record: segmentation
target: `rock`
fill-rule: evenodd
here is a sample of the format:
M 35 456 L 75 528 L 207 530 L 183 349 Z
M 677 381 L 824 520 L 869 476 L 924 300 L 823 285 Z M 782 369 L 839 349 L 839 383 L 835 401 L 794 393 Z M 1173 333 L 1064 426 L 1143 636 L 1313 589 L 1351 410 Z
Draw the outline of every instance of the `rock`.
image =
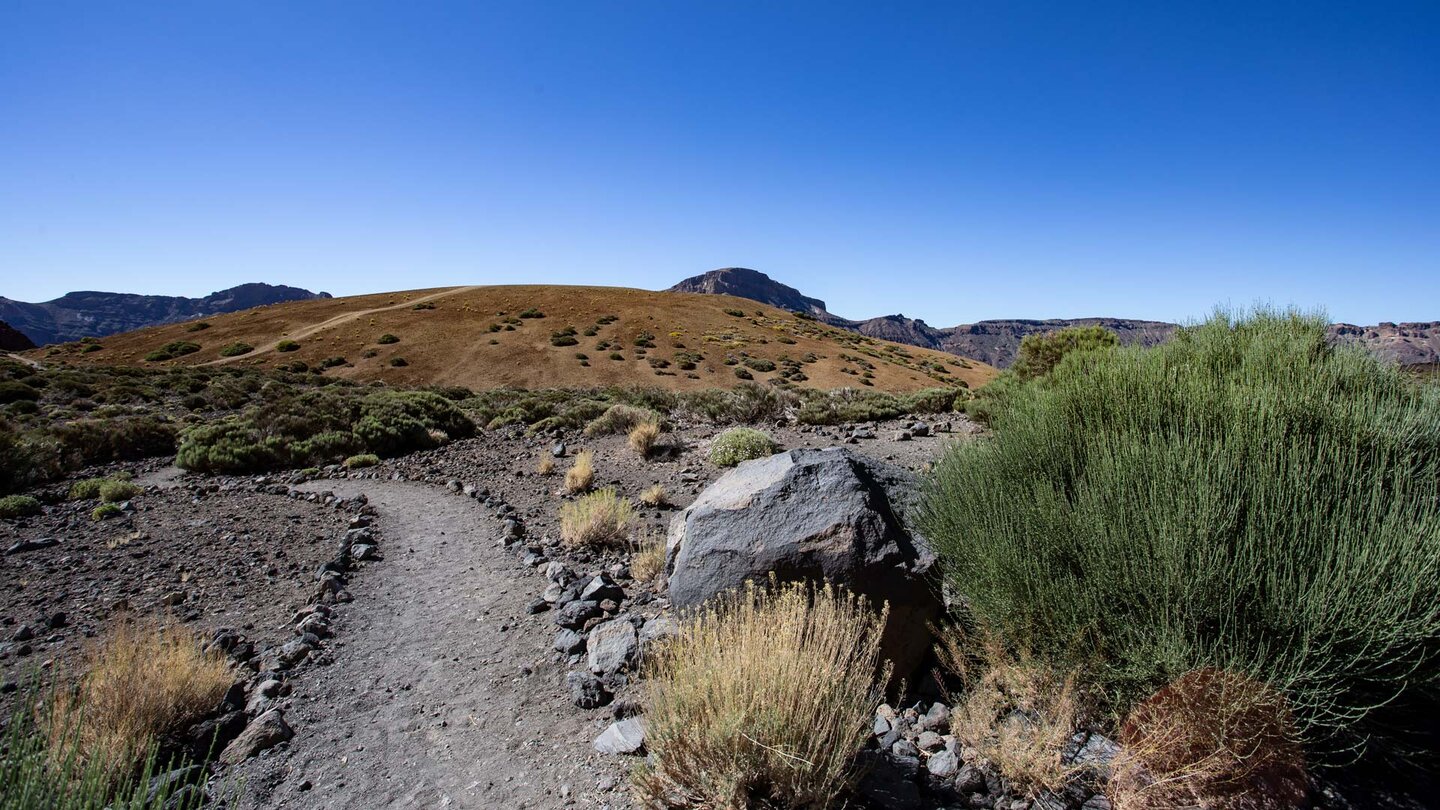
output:
M 628 718 L 613 723 L 595 739 L 592 745 L 596 751 L 605 754 L 636 754 L 644 748 L 645 735 L 643 723 L 639 718 Z
M 609 703 L 612 696 L 605 688 L 600 679 L 588 673 L 571 671 L 566 677 L 566 683 L 571 695 L 572 702 L 578 707 L 584 709 L 594 709 Z
M 553 646 L 557 651 L 571 655 L 578 654 L 585 651 L 587 643 L 585 636 L 572 629 L 562 629 L 556 634 Z
M 551 455 L 555 458 L 563 458 L 566 454 L 567 449 L 565 442 L 557 442 L 551 449 Z
M 350 552 L 352 559 L 359 561 L 365 561 L 377 558 L 376 549 L 374 545 L 366 543 L 360 543 L 352 546 Z
M 21 553 L 49 548 L 58 544 L 58 540 L 47 538 L 18 541 L 7 548 L 4 554 L 8 555 Z
M 918 760 L 920 752 L 916 745 L 910 741 L 902 739 L 892 744 L 890 749 L 893 756 L 897 758 L 912 758 Z
M 591 631 L 587 643 L 589 654 L 589 669 L 597 675 L 613 673 L 631 667 L 638 657 L 639 646 L 637 633 L 633 624 L 627 618 L 619 618 L 599 624 Z
M 261 752 L 289 739 L 293 736 L 293 732 L 284 719 L 283 712 L 278 709 L 272 709 L 259 716 L 237 737 L 224 749 L 219 758 L 222 764 L 233 765 L 250 758 Z
M 906 442 L 912 440 L 912 434 L 906 430 L 897 431 L 893 436 L 893 440 L 899 442 Z
M 646 621 L 640 630 L 639 637 L 642 647 L 659 640 L 672 637 L 678 634 L 679 630 L 678 622 L 674 617 L 666 615 L 653 618 Z
M 891 724 L 886 718 L 876 715 L 872 731 L 874 736 L 879 737 L 883 737 L 891 731 Z
M 62 612 L 55 612 L 47 617 L 46 622 L 47 629 L 60 629 L 66 627 L 68 623 L 67 615 Z
M 1108 779 L 1113 761 L 1119 753 L 1120 747 L 1117 743 L 1102 735 L 1093 733 L 1087 735 L 1082 732 L 1072 737 L 1072 745 L 1079 746 L 1066 758 L 1069 763 L 1087 767 L 1103 777 Z M 1083 736 L 1084 740 L 1082 745 L 1079 738 Z
M 985 791 L 986 787 L 986 777 L 981 769 L 972 764 L 966 764 L 959 769 L 956 775 L 955 784 L 956 790 L 963 794 Z
M 19 627 L 11 637 L 11 640 L 15 642 L 26 642 L 34 639 L 35 635 L 34 629 L 30 625 L 26 624 Z
M 527 604 L 527 613 L 532 615 L 544 612 L 551 608 L 551 603 L 542 597 L 533 600 Z
M 246 714 L 239 710 L 234 710 L 206 720 L 192 728 L 189 736 L 191 749 L 199 759 L 206 760 L 212 752 L 222 750 L 245 730 L 247 719 Z
M 930 435 L 931 429 L 927 423 L 921 422 L 915 422 L 910 427 L 910 431 L 914 437 L 926 437 Z
M 857 757 L 864 775 L 856 787 L 857 792 L 873 806 L 890 810 L 918 810 L 922 807 L 920 791 L 911 774 L 906 773 L 905 766 L 877 752 L 863 752 L 863 756 Z
M 568 569 L 563 563 L 557 562 L 548 562 L 543 569 L 543 574 L 549 582 L 562 586 L 572 578 Z
M 928 730 L 921 733 L 916 740 L 916 746 L 923 751 L 932 752 L 944 747 L 944 742 L 940 735 Z
M 580 599 L 600 602 L 608 599 L 618 601 L 624 598 L 624 591 L 606 574 L 600 574 L 591 579 L 585 586 L 580 595 Z
M 940 750 L 930 756 L 926 763 L 926 769 L 933 776 L 943 779 L 957 773 L 959 768 L 958 756 L 953 752 L 946 750 Z
M 559 626 L 572 629 L 580 627 L 588 620 L 599 616 L 601 612 L 598 602 L 583 600 L 577 600 L 568 603 L 554 611 L 554 623 Z
M 1112 806 L 1110 801 L 1106 796 L 1097 794 L 1091 797 L 1081 805 L 1080 810 L 1111 810 Z
M 717 480 L 672 521 L 667 546 L 670 597 L 675 608 L 688 609 L 748 581 L 764 582 L 772 572 L 783 580 L 826 581 L 848 587 L 876 602 L 887 601 L 891 611 L 882 639 L 882 655 L 894 663 L 894 678 L 906 678 L 932 646 L 930 626 L 941 614 L 941 602 L 929 579 L 936 558 L 924 538 L 906 531 L 895 515 L 915 504 L 916 482 L 911 473 L 837 447 L 823 450 L 799 449 L 743 463 Z
M 922 730 L 932 730 L 942 734 L 948 732 L 950 715 L 948 707 L 944 703 L 936 702 L 929 709 L 919 720 L 916 726 Z

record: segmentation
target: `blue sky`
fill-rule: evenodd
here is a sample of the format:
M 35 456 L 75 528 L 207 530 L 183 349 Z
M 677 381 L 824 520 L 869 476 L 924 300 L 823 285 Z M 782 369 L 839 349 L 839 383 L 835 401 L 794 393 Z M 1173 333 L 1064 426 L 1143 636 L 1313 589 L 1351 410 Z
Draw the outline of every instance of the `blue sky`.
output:
M 984 318 L 1106 315 L 1182 319 L 1256 301 L 1326 308 L 1336 320 L 1440 320 L 1440 3 L 938 2 L 934 3 L 620 2 L 89 2 L 0 1 L 0 296 L 41 301 L 75 288 L 197 295 L 256 279 L 346 294 L 462 283 L 587 283 L 659 288 L 716 266 L 760 268 L 854 318 L 899 312 L 942 326 Z

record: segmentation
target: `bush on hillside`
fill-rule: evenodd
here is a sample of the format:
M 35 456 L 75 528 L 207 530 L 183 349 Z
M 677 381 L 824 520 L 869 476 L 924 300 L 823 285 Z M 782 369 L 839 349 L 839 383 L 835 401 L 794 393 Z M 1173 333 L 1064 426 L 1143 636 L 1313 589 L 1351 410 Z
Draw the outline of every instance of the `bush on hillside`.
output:
M 33 497 L 22 495 L 13 495 L 0 498 L 0 518 L 13 518 L 29 516 L 39 514 L 42 510 L 40 502 Z
M 400 339 L 395 334 L 385 333 L 378 338 L 376 342 L 382 345 L 389 345 L 398 343 Z
M 1297 730 L 1313 751 L 1329 754 L 1379 744 L 1402 754 L 1411 735 L 1434 727 L 1440 690 L 1440 576 L 1440 508 L 1440 390 L 1423 387 L 1357 349 L 1328 347 L 1324 319 L 1262 312 L 1236 319 L 1222 314 L 1154 349 L 1126 348 L 1068 355 L 1045 379 L 1017 386 L 994 418 L 995 437 L 951 447 L 932 476 L 920 527 L 945 559 L 947 576 L 976 622 L 1063 670 L 1079 668 L 1116 713 L 1184 673 L 1209 666 L 1251 678 L 1281 692 L 1294 710 Z
M 779 446 L 764 432 L 750 428 L 738 427 L 726 430 L 717 436 L 712 442 L 709 454 L 710 461 L 720 467 L 732 467 L 744 461 L 768 456 L 776 452 Z
M 293 340 L 287 340 L 289 339 L 279 341 L 274 349 L 278 352 L 292 352 L 301 348 L 301 344 Z
M 152 362 L 166 361 L 177 357 L 197 352 L 201 349 L 200 345 L 189 341 L 174 341 L 145 355 L 145 360 Z
M 222 347 L 218 353 L 223 357 L 232 357 L 244 355 L 253 351 L 253 347 L 249 344 L 241 342 L 235 342 Z
M 7 404 L 20 401 L 33 401 L 40 399 L 41 393 L 35 388 L 22 382 L 7 380 L 0 383 L 0 404 Z
M 621 433 L 628 433 L 640 425 L 650 423 L 658 426 L 662 421 L 661 414 L 649 409 L 625 404 L 617 404 L 610 407 L 601 415 L 585 426 L 584 434 L 591 437 Z

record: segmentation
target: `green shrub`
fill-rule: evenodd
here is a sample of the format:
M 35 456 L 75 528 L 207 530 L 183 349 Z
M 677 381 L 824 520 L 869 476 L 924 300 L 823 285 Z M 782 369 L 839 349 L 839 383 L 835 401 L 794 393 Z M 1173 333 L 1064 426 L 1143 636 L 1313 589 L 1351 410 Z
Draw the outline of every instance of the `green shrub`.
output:
M 720 467 L 731 467 L 742 462 L 771 455 L 778 450 L 778 445 L 764 432 L 750 428 L 736 427 L 723 432 L 713 440 L 709 454 L 710 461 Z
M 394 344 L 398 343 L 400 339 L 394 334 L 387 333 L 382 335 L 375 341 L 379 344 L 384 345 Z
M 40 398 L 41 392 L 22 382 L 6 380 L 0 383 L 0 404 L 6 404 L 21 401 L 34 401 Z
M 1044 334 L 1031 334 L 1023 337 L 1012 369 L 1022 379 L 1028 380 L 1048 374 L 1066 355 L 1074 352 L 1109 349 L 1118 346 L 1118 339 L 1114 333 L 1099 325 L 1071 327 Z
M 380 463 L 380 459 L 377 455 L 369 453 L 353 455 L 345 459 L 344 466 L 348 469 L 355 469 L 375 466 Z
M 404 367 L 408 366 L 408 361 L 402 357 L 391 357 L 388 364 L 393 367 Z
M 235 342 L 225 346 L 220 349 L 219 354 L 224 357 L 231 357 L 243 355 L 253 351 L 253 346 L 242 342 Z
M 734 370 L 734 375 L 739 379 L 747 381 L 753 380 L 753 375 L 745 368 L 737 366 Z
M 639 425 L 647 423 L 663 424 L 663 416 L 652 409 L 623 404 L 616 404 L 606 409 L 604 413 L 585 426 L 584 434 L 591 437 L 629 432 Z
M 103 503 L 91 510 L 91 518 L 93 522 L 99 522 L 113 517 L 117 517 L 123 514 L 121 507 L 114 503 Z
M 0 518 L 14 518 L 39 514 L 42 510 L 40 502 L 33 497 L 24 495 L 11 495 L 0 498 Z
M 745 313 L 742 309 L 727 308 L 723 310 L 725 314 L 734 317 L 745 317 Z
M 743 383 L 729 389 L 710 389 L 682 394 L 678 408 L 716 424 L 742 424 L 775 421 L 783 418 L 788 410 L 798 404 L 798 397 L 793 393 L 754 383 Z
M 745 358 L 743 364 L 752 370 L 762 372 L 767 372 L 774 371 L 776 367 L 775 362 L 762 358 Z
M 203 331 L 210 328 L 212 325 L 205 321 L 198 321 L 190 324 L 186 327 L 186 331 L 191 333 Z
M 525 310 L 519 313 L 519 318 L 526 319 L 532 319 L 545 318 L 545 314 L 538 309 L 533 307 Z
M 140 488 L 129 481 L 112 479 L 103 480 L 98 489 L 98 495 L 102 501 L 111 503 L 129 500 L 140 492 Z
M 276 351 L 281 352 L 292 352 L 301 348 L 301 344 L 293 340 L 286 339 L 278 342 L 276 346 Z
M 993 417 L 994 438 L 951 447 L 932 477 L 919 526 L 944 558 L 948 578 L 975 622 L 1064 671 L 1077 668 L 1116 713 L 1185 672 L 1209 666 L 1262 681 L 1285 693 L 1304 741 L 1320 756 L 1378 745 L 1399 757 L 1415 733 L 1435 727 L 1440 681 L 1440 508 L 1440 391 L 1411 384 L 1400 372 L 1354 349 L 1328 347 L 1324 319 L 1261 312 L 1237 319 L 1221 314 L 1154 349 L 1127 348 L 1071 353 L 1042 378 L 1015 386 Z
M 164 361 L 199 351 L 201 345 L 188 341 L 174 341 L 144 356 L 146 360 L 152 362 Z

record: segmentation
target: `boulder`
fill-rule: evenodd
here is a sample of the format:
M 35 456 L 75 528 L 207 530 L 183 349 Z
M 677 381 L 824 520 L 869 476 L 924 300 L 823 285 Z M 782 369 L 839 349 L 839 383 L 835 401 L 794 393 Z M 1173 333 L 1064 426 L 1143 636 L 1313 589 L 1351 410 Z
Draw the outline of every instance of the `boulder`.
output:
M 943 606 L 931 575 L 936 559 L 926 539 L 905 529 L 901 514 L 916 504 L 916 482 L 911 473 L 838 447 L 821 450 L 799 449 L 739 464 L 702 492 L 696 501 L 673 519 L 668 533 L 666 566 L 671 601 L 678 609 L 692 608 L 725 591 L 742 587 L 746 581 L 765 582 L 772 573 L 781 581 L 807 580 L 832 582 L 891 607 L 882 642 L 882 654 L 894 663 L 896 678 L 910 674 L 929 650 L 933 640 L 929 625 L 939 617 Z
M 600 624 L 593 628 L 588 638 L 589 668 L 596 675 L 610 674 L 632 666 L 638 656 L 639 648 L 638 637 L 635 627 L 628 618 L 618 618 Z
M 645 732 L 643 722 L 638 718 L 628 718 L 611 724 L 592 744 L 595 750 L 601 753 L 614 755 L 638 753 L 644 748 Z
M 237 764 L 275 745 L 288 740 L 293 736 L 293 732 L 284 719 L 283 711 L 276 709 L 271 709 L 258 717 L 224 749 L 219 758 L 220 763 L 231 765 Z

